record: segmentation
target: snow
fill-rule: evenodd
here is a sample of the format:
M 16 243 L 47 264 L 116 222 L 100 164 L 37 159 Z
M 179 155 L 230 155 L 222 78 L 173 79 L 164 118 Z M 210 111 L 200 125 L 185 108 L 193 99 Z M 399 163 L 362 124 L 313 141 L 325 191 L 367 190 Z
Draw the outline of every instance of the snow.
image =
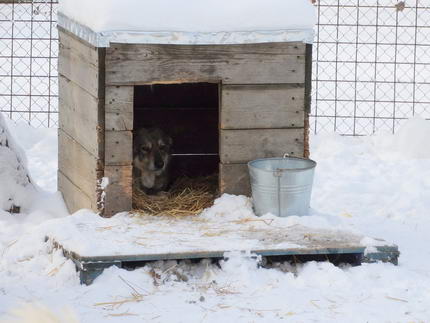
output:
M 15 142 L 10 133 L 2 115 L 0 115 L 0 181 L 2 184 L 0 187 L 0 210 L 9 210 L 13 207 L 25 207 L 27 203 L 26 204 L 27 195 L 32 193 L 33 189 L 26 167 L 25 155 L 20 148 Z
M 188 0 L 184 2 L 169 0 L 148 1 L 142 0 L 60 0 L 59 7 L 59 24 L 85 38 L 84 34 L 89 32 L 94 33 L 96 38 L 104 37 L 108 42 L 128 42 L 189 44 L 246 43 L 276 41 L 301 41 L 312 42 L 313 28 L 316 22 L 315 9 L 309 0 L 237 0 L 233 1 L 223 0 Z
M 356 267 L 343 266 L 337 267 L 327 262 L 298 264 L 278 264 L 268 269 L 258 267 L 259 259 L 251 254 L 232 252 L 218 266 L 206 260 L 196 264 L 189 262 L 157 262 L 132 271 L 110 267 L 91 286 L 81 286 L 73 263 L 66 259 L 44 239 L 53 225 L 61 230 L 61 225 L 77 220 L 85 214 L 97 221 L 116 221 L 101 219 L 85 210 L 68 217 L 58 194 L 40 190 L 38 198 L 29 201 L 29 210 L 25 214 L 13 215 L 0 212 L 0 320 L 10 318 L 9 313 L 27 303 L 35 303 L 61 314 L 62 308 L 71 308 L 82 322 L 140 322 L 144 321 L 165 322 L 276 322 L 281 320 L 296 322 L 424 322 L 430 317 L 430 250 L 427 243 L 430 230 L 430 159 L 426 153 L 425 139 L 430 130 L 430 124 L 419 119 L 410 119 L 396 135 L 381 134 L 376 136 L 355 138 L 332 135 L 313 136 L 311 146 L 312 158 L 318 162 L 316 170 L 312 201 L 312 215 L 305 217 L 289 217 L 287 222 L 321 228 L 334 228 L 364 233 L 368 237 L 377 237 L 396 243 L 400 249 L 399 266 L 384 263 L 366 264 Z M 55 167 L 45 167 L 55 164 L 55 130 L 36 130 L 20 125 L 9 128 L 16 141 L 27 153 L 28 169 L 34 181 L 44 188 L 52 190 L 51 179 L 55 178 Z M 213 211 L 225 214 L 225 220 L 249 216 L 250 209 L 241 203 L 245 198 L 226 196 L 212 209 L 208 210 L 207 217 Z M 111 239 L 127 234 L 126 227 L 117 229 Z M 368 252 L 372 251 L 373 239 L 364 239 Z M 239 208 L 231 210 L 232 199 Z M 124 214 L 116 217 L 127 219 Z

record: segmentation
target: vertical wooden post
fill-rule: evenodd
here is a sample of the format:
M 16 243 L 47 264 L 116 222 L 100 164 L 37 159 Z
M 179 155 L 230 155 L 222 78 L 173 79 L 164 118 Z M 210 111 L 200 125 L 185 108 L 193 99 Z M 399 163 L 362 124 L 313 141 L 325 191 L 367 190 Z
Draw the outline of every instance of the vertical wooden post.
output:
M 106 86 L 105 115 L 105 162 L 104 177 L 108 179 L 108 184 L 105 190 L 104 205 L 104 210 L 103 215 L 109 217 L 118 212 L 126 211 L 130 211 L 132 207 L 132 177 L 133 113 L 133 106 L 134 86 Z

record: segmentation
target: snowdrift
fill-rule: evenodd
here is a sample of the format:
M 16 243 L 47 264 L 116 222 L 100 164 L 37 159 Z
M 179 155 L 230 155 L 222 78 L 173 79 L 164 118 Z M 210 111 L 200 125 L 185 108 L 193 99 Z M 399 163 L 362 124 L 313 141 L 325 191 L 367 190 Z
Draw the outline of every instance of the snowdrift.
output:
M 20 208 L 27 205 L 27 197 L 34 189 L 26 168 L 26 160 L 23 152 L 19 146 L 15 142 L 8 130 L 6 123 L 2 115 L 0 113 L 0 210 L 15 212 L 19 212 Z

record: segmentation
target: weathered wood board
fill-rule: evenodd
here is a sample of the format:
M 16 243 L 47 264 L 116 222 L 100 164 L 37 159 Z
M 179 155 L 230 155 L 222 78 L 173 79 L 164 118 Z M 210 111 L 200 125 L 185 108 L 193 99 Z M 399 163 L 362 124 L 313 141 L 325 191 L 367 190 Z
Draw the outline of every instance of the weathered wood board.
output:
M 133 131 L 133 120 L 134 108 L 133 104 L 134 88 L 133 86 L 107 86 L 105 90 L 106 92 L 105 110 L 106 114 L 105 121 L 105 126 L 106 130 L 113 131 Z
M 101 156 L 103 153 L 103 134 L 100 125 L 103 124 L 103 117 L 100 112 L 100 100 L 85 91 L 72 81 L 61 75 L 59 77 L 59 128 L 68 134 L 82 145 L 88 151 L 95 156 Z
M 71 181 L 90 197 L 96 196 L 96 192 L 98 180 L 102 177 L 103 166 L 100 160 L 91 154 L 86 150 L 75 140 L 59 128 L 59 146 L 60 150 L 58 163 L 60 171 Z
M 65 176 L 60 170 L 58 173 L 58 189 L 63 195 L 67 208 L 70 213 L 73 213 L 80 209 L 84 208 L 91 209 L 96 209 L 96 205 L 94 203 L 94 198 L 91 198 L 78 187 L 68 179 L 66 175 Z
M 304 106 L 305 90 L 303 85 L 294 85 L 283 84 L 281 85 L 224 85 L 222 88 L 222 96 L 220 114 L 220 125 L 221 129 L 254 129 L 277 128 L 302 128 L 304 119 Z
M 103 175 L 104 153 L 104 59 L 105 49 L 95 48 L 59 27 L 60 48 L 59 53 L 59 160 L 58 186 L 63 195 L 70 213 L 82 208 L 88 208 L 98 212 L 101 206 L 100 202 L 101 192 L 98 186 Z
M 233 163 L 246 163 L 252 160 L 260 158 L 280 157 L 287 153 L 294 156 L 302 157 L 304 153 L 304 128 L 292 129 L 257 129 L 235 130 L 220 130 L 220 158 L 221 162 L 226 164 Z
M 63 75 L 77 84 L 83 89 L 95 97 L 99 97 L 100 93 L 100 86 L 103 86 L 100 81 L 104 76 L 100 74 L 101 70 L 100 68 L 104 63 L 104 49 L 93 47 L 85 43 L 76 37 L 65 31 L 60 28 L 59 31 L 59 38 L 60 42 L 59 47 L 59 74 Z
M 219 189 L 221 194 L 225 193 L 230 194 L 240 195 L 251 196 L 251 189 L 249 175 L 248 167 L 246 163 L 242 164 L 222 164 L 222 162 L 219 166 Z
M 133 154 L 132 146 L 133 144 L 133 133 L 130 131 L 111 131 L 107 130 L 105 133 L 105 166 L 128 166 L 132 164 Z
M 127 211 L 132 209 L 132 166 L 106 166 L 104 172 L 104 177 L 108 178 L 108 184 L 105 190 L 106 196 L 108 197 L 104 202 L 104 209 L 103 216 L 108 217 L 112 216 L 117 213 L 123 211 Z
M 157 83 L 220 82 L 224 84 L 264 84 L 305 83 L 305 43 L 265 43 L 263 44 L 224 45 L 159 45 L 137 44 L 112 44 L 106 53 L 106 85 L 133 85 Z

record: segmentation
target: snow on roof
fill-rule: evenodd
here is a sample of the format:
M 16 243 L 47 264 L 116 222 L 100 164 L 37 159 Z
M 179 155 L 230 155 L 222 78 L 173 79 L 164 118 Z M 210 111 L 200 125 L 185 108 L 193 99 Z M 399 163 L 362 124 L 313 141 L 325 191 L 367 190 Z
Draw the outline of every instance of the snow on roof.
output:
M 309 43 L 313 42 L 313 27 L 316 22 L 315 10 L 309 0 L 188 0 L 184 1 L 174 0 L 60 0 L 58 22 L 60 26 L 74 33 L 98 47 L 108 47 L 110 42 L 131 43 L 187 44 L 226 44 L 299 41 Z

